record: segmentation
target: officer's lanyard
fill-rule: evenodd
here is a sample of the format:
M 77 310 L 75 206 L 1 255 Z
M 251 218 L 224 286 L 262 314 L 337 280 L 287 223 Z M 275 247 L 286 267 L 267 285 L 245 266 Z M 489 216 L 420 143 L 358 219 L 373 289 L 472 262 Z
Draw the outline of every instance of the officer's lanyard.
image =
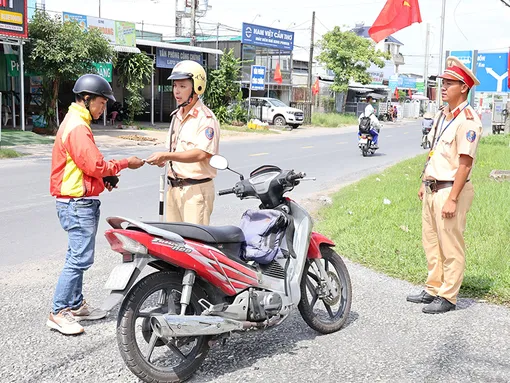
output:
M 470 104 L 466 104 L 460 111 L 457 115 L 453 117 L 453 119 L 449 121 L 447 125 L 443 129 L 444 124 L 446 120 L 446 115 L 443 116 L 443 119 L 441 125 L 440 133 L 436 139 L 434 143 L 433 147 L 431 151 L 433 153 L 434 150 L 439 142 L 439 141 L 441 137 L 450 125 L 453 123 L 457 116 L 461 114 L 461 112 Z
M 422 172 L 420 178 L 423 178 L 423 176 L 428 165 L 433 155 L 439 141 L 442 136 L 447 129 L 461 113 L 469 104 L 466 104 L 459 112 L 459 113 L 452 118 L 444 128 L 443 127 L 446 120 L 446 115 L 443 115 L 443 119 L 441 123 L 441 127 L 439 135 L 435 139 L 432 147 L 430 151 L 425 164 Z M 436 132 L 439 126 L 439 121 L 436 126 Z

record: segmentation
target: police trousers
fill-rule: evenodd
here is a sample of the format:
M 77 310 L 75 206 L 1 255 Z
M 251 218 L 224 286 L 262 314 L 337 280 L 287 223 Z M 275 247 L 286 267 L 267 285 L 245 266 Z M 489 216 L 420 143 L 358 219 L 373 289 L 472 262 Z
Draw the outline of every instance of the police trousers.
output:
M 166 197 L 166 220 L 169 222 L 185 222 L 204 225 L 209 225 L 210 219 L 213 209 L 215 194 L 214 181 L 210 181 L 193 185 L 186 185 L 181 187 L 177 186 L 175 187 L 169 186 Z
M 474 196 L 474 191 L 471 182 L 467 182 L 458 197 L 457 208 L 455 217 L 443 219 L 441 215 L 443 207 L 449 196 L 452 187 L 441 189 L 434 193 L 425 193 L 422 206 L 422 241 L 427 260 L 428 270 L 426 285 L 426 290 L 429 294 L 442 297 L 455 304 L 463 280 L 465 267 L 465 248 L 464 233 L 466 225 L 466 216 L 471 206 Z

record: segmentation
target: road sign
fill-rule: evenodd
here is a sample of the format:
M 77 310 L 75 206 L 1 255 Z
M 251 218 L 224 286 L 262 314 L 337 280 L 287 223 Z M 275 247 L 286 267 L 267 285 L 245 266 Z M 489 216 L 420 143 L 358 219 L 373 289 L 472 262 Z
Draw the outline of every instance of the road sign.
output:
M 246 23 L 242 23 L 242 43 L 247 44 L 292 51 L 294 44 L 294 32 L 268 27 Z
M 477 67 L 476 76 L 481 83 L 475 88 L 477 92 L 501 92 L 508 93 L 509 90 L 507 82 L 508 74 L 508 53 L 479 53 L 477 57 Z
M 267 67 L 263 66 L 252 65 L 251 70 L 251 77 L 250 86 L 251 90 L 264 90 L 265 88 L 265 76 L 266 68 Z
M 451 56 L 453 56 L 459 59 L 468 69 L 472 70 L 473 58 L 473 51 L 453 51 L 448 54 Z

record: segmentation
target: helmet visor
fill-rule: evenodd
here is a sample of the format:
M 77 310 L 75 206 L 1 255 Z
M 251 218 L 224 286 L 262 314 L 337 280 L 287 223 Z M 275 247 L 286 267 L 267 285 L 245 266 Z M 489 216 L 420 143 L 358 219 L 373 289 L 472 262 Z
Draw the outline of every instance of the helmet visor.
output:
M 175 80 L 192 79 L 193 77 L 193 75 L 191 73 L 181 72 L 172 72 L 168 79 L 171 80 Z

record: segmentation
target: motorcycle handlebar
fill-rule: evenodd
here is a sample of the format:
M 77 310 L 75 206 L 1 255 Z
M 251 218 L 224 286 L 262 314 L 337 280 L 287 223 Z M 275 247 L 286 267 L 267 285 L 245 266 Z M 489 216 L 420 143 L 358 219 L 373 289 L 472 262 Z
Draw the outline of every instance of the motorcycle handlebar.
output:
M 287 174 L 286 180 L 289 182 L 293 182 L 299 179 L 301 179 L 305 177 L 306 175 L 306 173 L 298 172 L 300 173 L 292 173 L 288 175 Z
M 233 194 L 235 192 L 234 189 L 235 188 L 233 188 L 229 189 L 219 190 L 218 193 L 219 196 L 230 194 Z

